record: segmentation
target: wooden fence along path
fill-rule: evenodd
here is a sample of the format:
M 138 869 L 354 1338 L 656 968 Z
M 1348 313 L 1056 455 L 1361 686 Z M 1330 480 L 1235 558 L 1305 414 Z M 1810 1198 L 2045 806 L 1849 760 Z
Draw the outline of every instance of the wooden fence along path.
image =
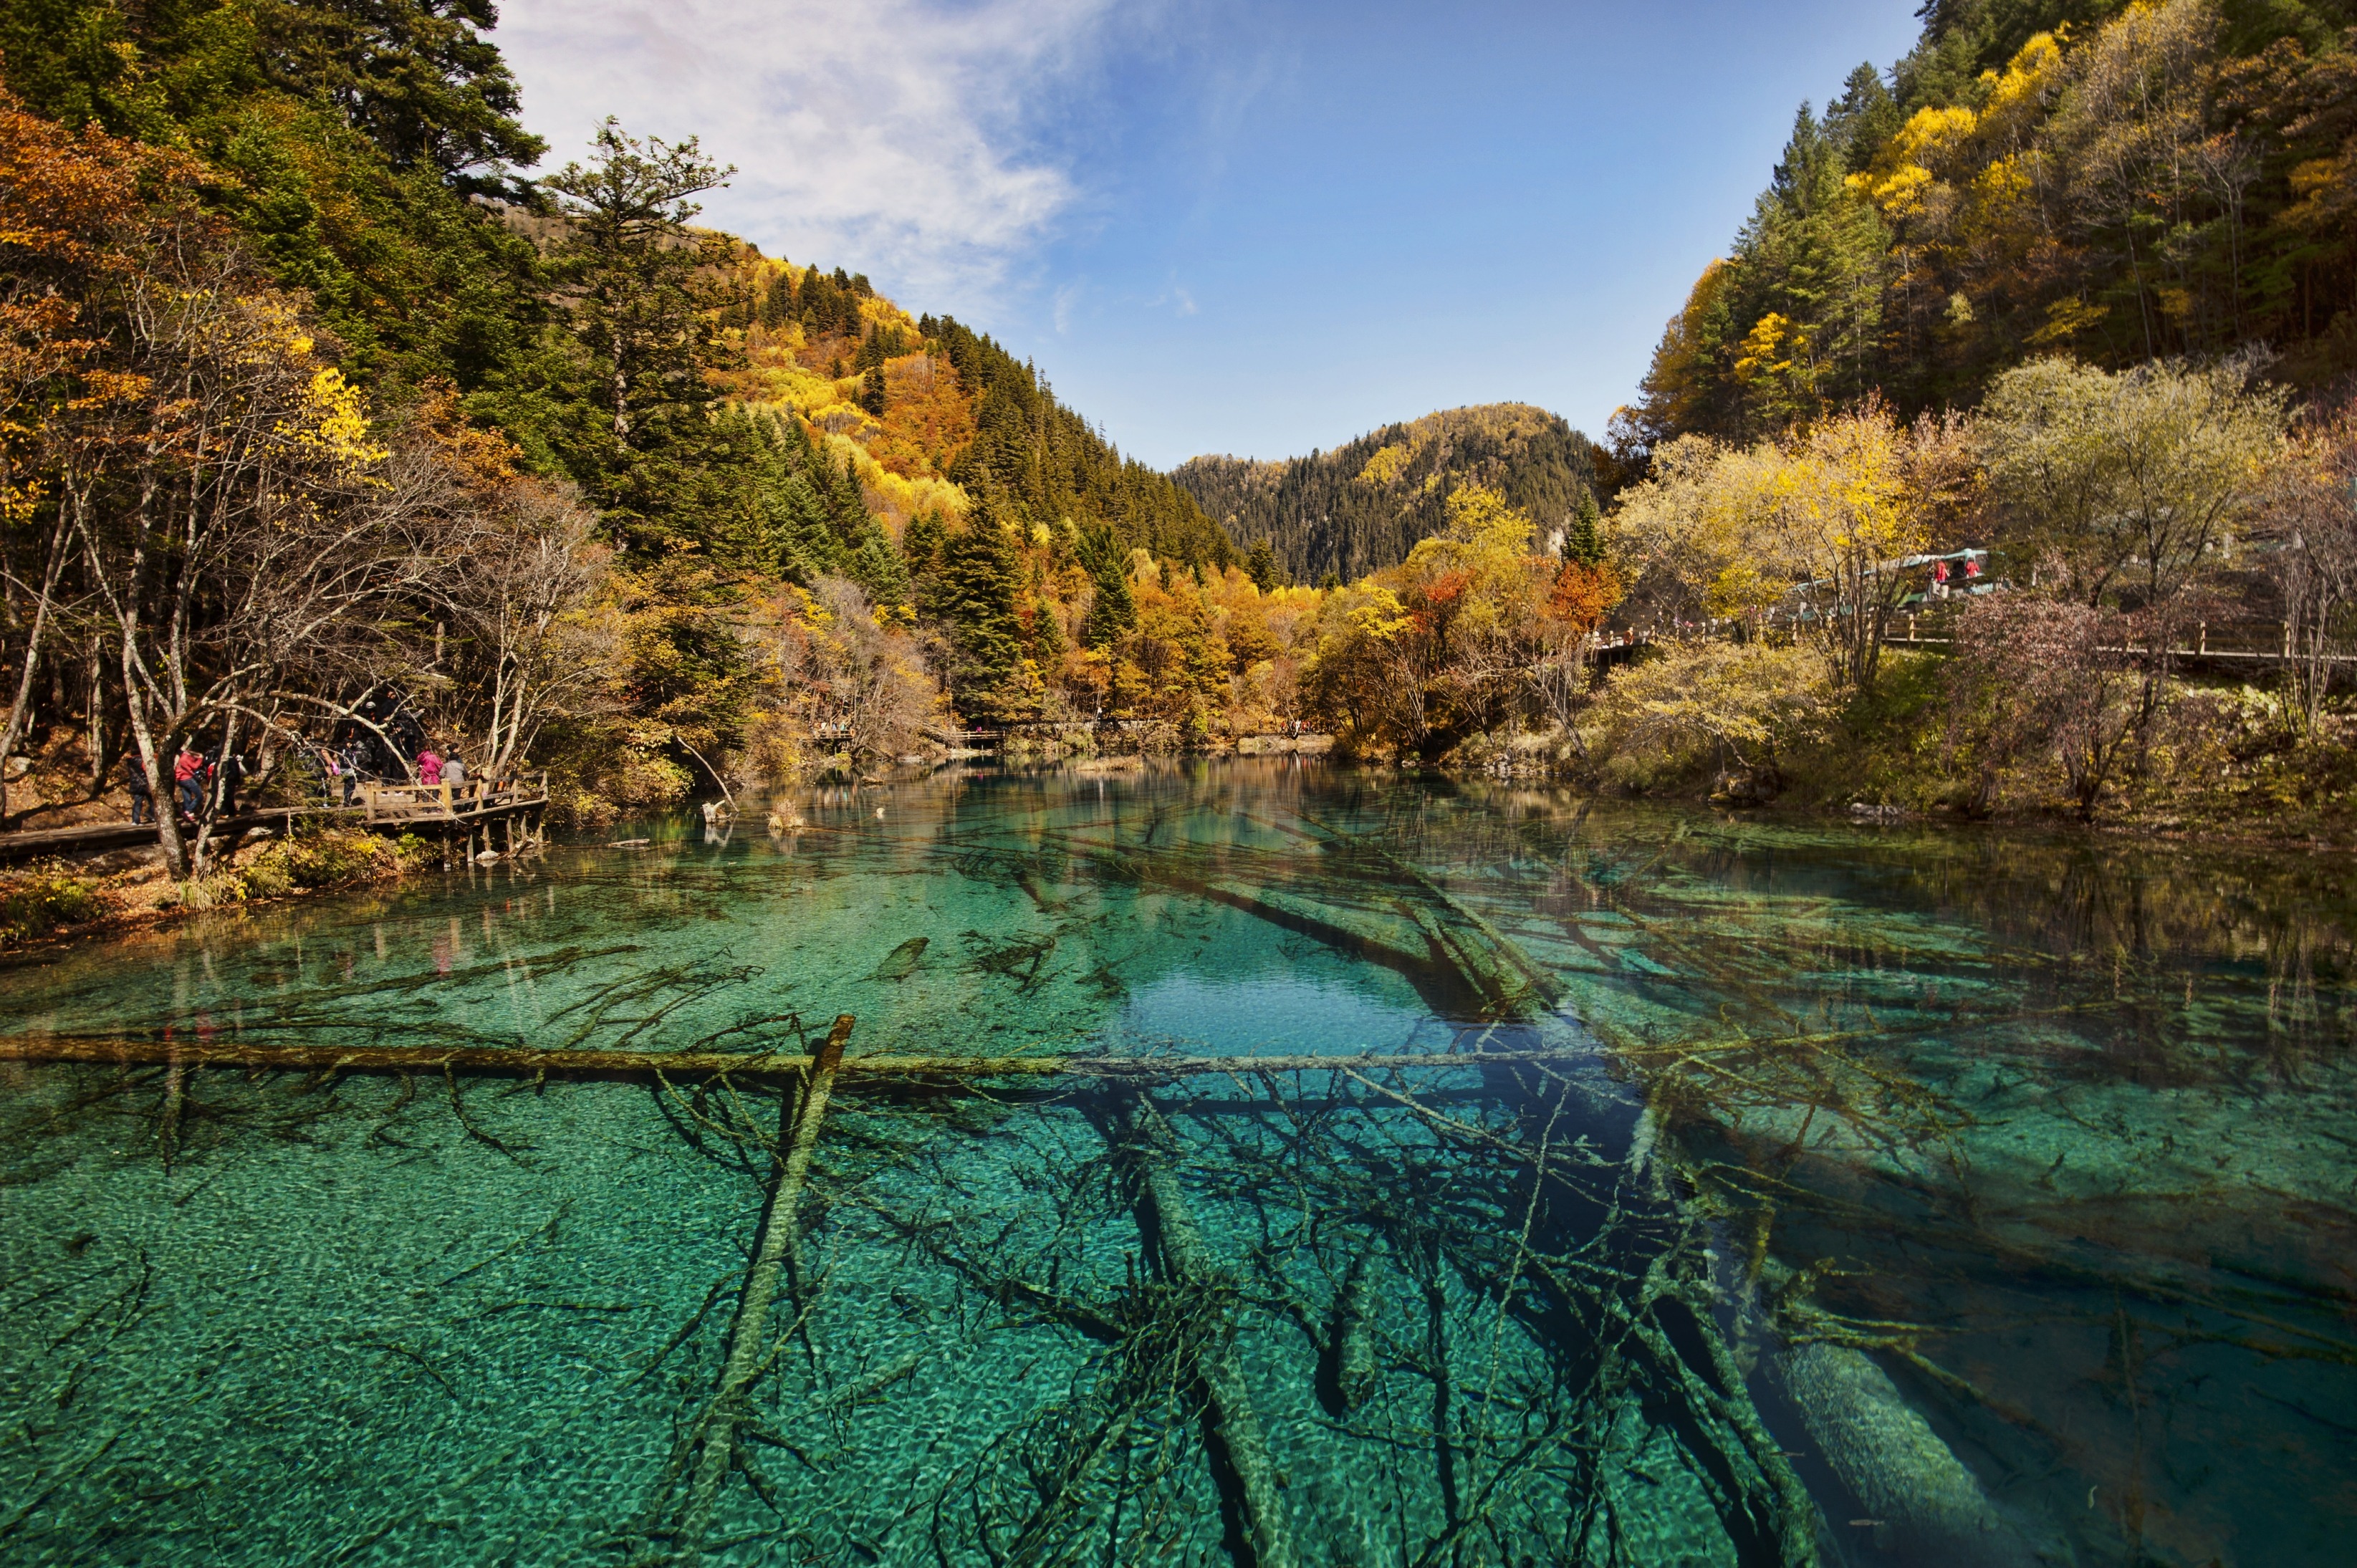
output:
M 500 779 L 449 784 L 366 784 L 357 787 L 352 803 L 274 808 L 217 819 L 212 825 L 215 835 L 235 835 L 264 829 L 287 833 L 299 822 L 320 821 L 384 832 L 411 832 L 448 842 L 464 840 L 468 859 L 484 853 L 510 853 L 541 839 L 548 797 L 545 771 Z M 143 847 L 158 842 L 156 825 L 113 822 L 0 833 L 0 864 L 44 855 Z
M 2217 637 L 2206 623 L 2199 623 L 2192 641 L 2169 648 L 2168 656 L 2172 662 L 2199 664 L 2208 662 L 2271 666 L 2293 663 L 2292 630 L 2287 623 L 2262 623 L 2221 628 Z M 1918 616 L 1910 613 L 1902 621 L 1895 616 L 1884 641 L 1889 646 L 1945 650 L 1953 644 L 1945 617 L 1919 625 Z M 2155 651 L 2147 646 L 2107 647 L 2100 650 L 2105 654 L 2148 655 Z M 2357 653 L 2323 654 L 2323 662 L 2333 664 L 2357 663 Z

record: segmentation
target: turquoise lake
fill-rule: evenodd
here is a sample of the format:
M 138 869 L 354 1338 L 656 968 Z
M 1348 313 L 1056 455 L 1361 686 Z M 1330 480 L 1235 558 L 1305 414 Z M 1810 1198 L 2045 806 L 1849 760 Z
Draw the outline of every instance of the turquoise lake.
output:
M 843 1075 L 796 1209 L 770 1214 L 801 1080 L 775 1074 L 0 1064 L 0 1562 L 50 1564 L 2346 1564 L 2357 1541 L 2357 886 L 2342 858 L 1947 828 L 1881 827 L 1587 800 L 1546 789 L 1358 772 L 1286 757 L 1104 772 L 975 770 L 780 799 L 804 825 L 709 834 L 688 814 L 627 824 L 533 861 L 204 918 L 124 940 L 19 954 L 0 970 L 11 1036 L 391 1050 L 801 1051 L 852 1014 L 848 1054 L 1235 1058 L 1184 1077 Z M 774 1221 L 798 1239 L 756 1375 L 700 1503 L 697 1468 L 753 1259 Z M 1393 1058 L 1270 1071 L 1268 1055 Z

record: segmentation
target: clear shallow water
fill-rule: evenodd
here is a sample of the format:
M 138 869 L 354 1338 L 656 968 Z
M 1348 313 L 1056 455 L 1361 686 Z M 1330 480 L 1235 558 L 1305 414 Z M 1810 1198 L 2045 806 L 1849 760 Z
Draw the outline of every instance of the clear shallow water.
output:
M 1241 762 L 1137 776 L 967 777 L 804 803 L 810 832 L 709 842 L 670 822 L 649 850 L 561 849 L 540 865 L 241 915 L 0 970 L 13 1031 L 368 1045 L 774 1048 L 853 1012 L 855 1052 L 1561 1052 L 1545 1069 L 1203 1076 L 1135 1097 L 1080 1082 L 845 1086 L 827 1118 L 803 1208 L 804 1267 L 698 1553 L 727 1563 L 1240 1561 L 1256 1520 L 1238 1468 L 1259 1467 L 1301 1563 L 2340 1563 L 2357 1523 L 2350 886 L 2339 862 L 1740 820 Z M 755 1081 L 198 1072 L 170 1113 L 163 1069 L 0 1067 L 0 1557 L 31 1563 L 625 1563 L 682 1556 L 680 1443 L 709 1405 L 769 1188 L 780 1091 Z M 1174 1178 L 1215 1277 L 1180 1278 L 1147 1168 Z M 1241 1376 L 1259 1458 L 1203 1388 L 1223 1353 Z

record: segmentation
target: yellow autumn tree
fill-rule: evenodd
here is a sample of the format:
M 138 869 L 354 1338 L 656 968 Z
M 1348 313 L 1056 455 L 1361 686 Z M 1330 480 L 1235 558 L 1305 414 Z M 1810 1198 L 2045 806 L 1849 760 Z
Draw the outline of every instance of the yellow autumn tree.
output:
M 1653 478 L 1627 495 L 1613 523 L 1617 548 L 1655 602 L 1668 606 L 1674 619 L 1689 614 L 1776 625 L 1818 645 L 1837 682 L 1862 690 L 1874 682 L 1890 614 L 1912 585 L 1910 559 L 1931 549 L 1966 496 L 1974 469 L 1959 424 L 1925 419 L 1903 427 L 1878 399 L 1861 408 L 1823 419 L 1792 437 L 1738 449 L 1687 436 L 1662 449 Z

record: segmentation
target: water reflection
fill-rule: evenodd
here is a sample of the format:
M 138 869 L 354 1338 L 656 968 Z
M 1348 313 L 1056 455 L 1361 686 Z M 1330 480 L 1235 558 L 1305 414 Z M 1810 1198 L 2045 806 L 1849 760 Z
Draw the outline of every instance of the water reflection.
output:
M 2333 1563 L 2352 1515 L 2350 895 L 2336 863 L 1989 834 L 1799 825 L 1330 771 L 1288 759 L 1113 775 L 967 773 L 752 805 L 770 831 L 710 831 L 694 816 L 627 826 L 533 864 L 185 927 L 8 972 L 16 1029 L 161 1042 L 729 1053 L 794 1046 L 856 1013 L 855 1052 L 1518 1055 L 1512 1065 L 1221 1071 L 1140 1090 L 1080 1079 L 842 1081 L 800 1210 L 768 1360 L 715 1460 L 715 1391 L 794 1104 L 790 1084 L 709 1072 L 603 1078 L 4 1066 L 5 1398 L 18 1441 L 0 1459 L 0 1540 L 28 1561 L 544 1561 L 1900 1563 Z

